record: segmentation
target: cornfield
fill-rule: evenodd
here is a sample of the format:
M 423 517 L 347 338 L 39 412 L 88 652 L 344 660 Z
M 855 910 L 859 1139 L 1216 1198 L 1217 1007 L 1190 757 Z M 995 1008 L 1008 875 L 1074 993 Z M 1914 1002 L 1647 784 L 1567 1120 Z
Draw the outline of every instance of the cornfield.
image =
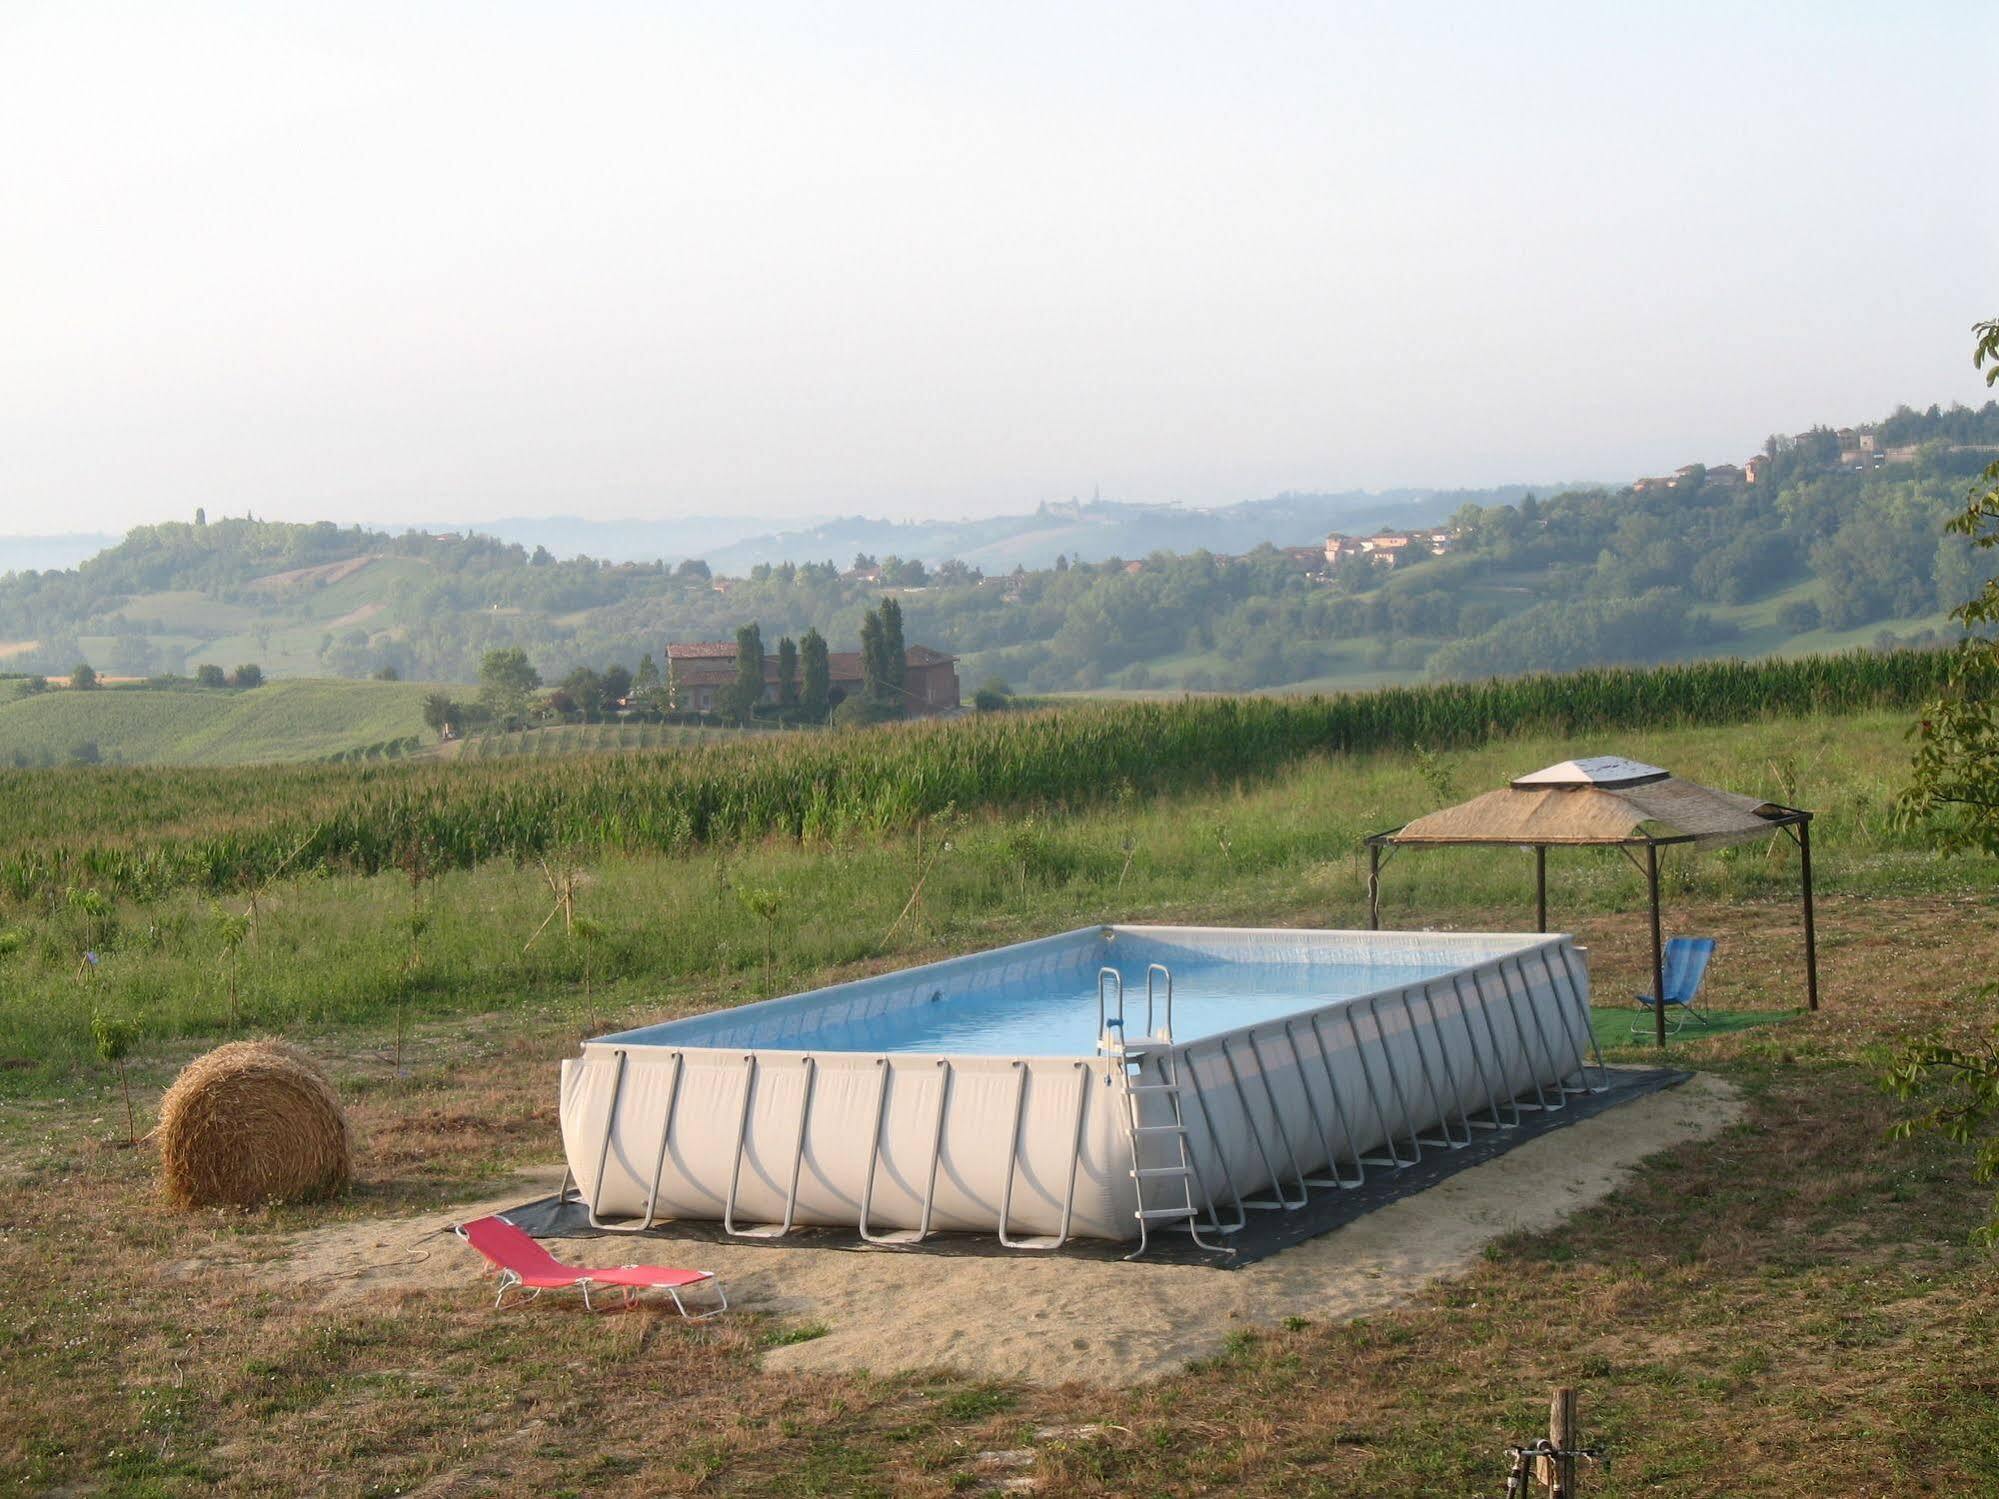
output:
M 19 903 L 47 902 L 74 888 L 146 898 L 181 887 L 219 891 L 255 886 L 281 871 L 371 873 L 394 866 L 419 841 L 433 869 L 528 857 L 557 846 L 649 853 L 770 838 L 809 840 L 902 828 L 948 809 L 1079 806 L 1117 792 L 1146 795 L 1271 773 L 1304 755 L 1467 746 L 1512 733 L 1595 734 L 1618 729 L 1741 722 L 1771 714 L 1836 713 L 1919 704 L 1943 685 L 1949 654 L 1915 650 L 1755 662 L 1720 661 L 1649 669 L 1600 669 L 1495 682 L 1427 685 L 1329 697 L 1211 698 L 997 715 L 838 734 L 775 735 L 668 749 L 541 760 L 532 756 L 223 768 L 56 769 L 0 772 L 0 892 Z

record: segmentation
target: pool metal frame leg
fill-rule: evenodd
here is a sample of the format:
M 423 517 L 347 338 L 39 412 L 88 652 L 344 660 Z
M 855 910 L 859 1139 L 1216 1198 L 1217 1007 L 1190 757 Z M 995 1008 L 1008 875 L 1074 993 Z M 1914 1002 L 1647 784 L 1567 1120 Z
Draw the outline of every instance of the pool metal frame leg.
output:
M 1428 981 L 1418 991 L 1429 1014 L 1431 1039 L 1438 1053 L 1439 1065 L 1449 1090 L 1449 1104 L 1439 1108 L 1439 1125 L 1451 1149 L 1463 1148 L 1472 1144 L 1473 1132 L 1462 1101 L 1462 1090 L 1448 1047 L 1445 1043 L 1440 1018 Z M 1453 1139 L 1450 1124 L 1450 1114 L 1452 1107 L 1457 1111 L 1464 1136 L 1462 1140 Z M 1418 1031 L 1419 1055 L 1422 1048 Z
M 1332 1066 L 1330 1050 L 1317 1024 L 1323 1011 L 1314 1011 L 1307 1019 L 1313 1030 L 1314 1042 L 1327 1080 L 1329 1095 L 1339 1122 L 1343 1139 L 1354 1163 L 1355 1177 L 1351 1182 L 1338 1178 L 1337 1156 L 1330 1157 L 1338 1186 L 1351 1188 L 1363 1185 L 1366 1178 L 1366 1162 L 1355 1142 L 1355 1137 Z M 1296 1052 L 1295 1036 L 1292 1044 Z M 1291 1023 L 1287 1020 L 1287 1032 Z
M 1507 979 L 1503 962 L 1496 965 L 1507 1012 L 1512 1025 L 1514 1038 L 1527 1061 L 1535 1099 L 1532 1103 L 1523 1102 L 1517 1093 L 1514 1097 L 1515 1110 L 1541 1112 L 1556 1109 L 1563 1105 L 1550 1103 L 1539 1079 L 1539 1064 L 1534 1060 L 1525 1024 L 1520 1015 L 1511 984 Z M 1474 970 L 1474 977 L 1483 995 L 1483 970 Z
M 1574 1087 L 1568 1083 L 1569 1073 L 1564 1073 L 1559 1082 L 1565 1092 L 1574 1095 L 1587 1095 L 1597 1090 L 1590 1088 L 1585 1051 L 1578 1040 L 1570 1011 L 1572 1007 L 1557 976 L 1546 946 L 1536 952 L 1549 989 L 1555 1000 L 1555 1013 L 1568 1055 L 1574 1062 L 1573 1075 L 1577 1081 Z
M 723 1230 L 736 1238 L 778 1238 L 788 1234 L 794 1224 L 799 1183 L 809 1124 L 817 1067 L 816 1060 L 809 1054 L 802 1058 L 803 1089 L 783 1221 L 779 1224 L 756 1224 L 736 1227 L 734 1216 L 742 1163 L 746 1151 L 748 1128 L 759 1065 L 757 1053 L 745 1053 L 746 1067 L 737 1143 L 723 1219 Z
M 1435 1149 L 1457 1150 L 1469 1142 L 1469 1134 L 1464 1142 L 1452 1137 L 1448 1121 L 1448 1110 L 1440 1093 L 1421 1039 L 1421 1032 L 1411 997 L 1412 989 L 1405 988 L 1398 994 L 1403 1010 L 1403 1016 L 1412 1045 L 1416 1052 L 1424 1084 L 1429 1094 L 1431 1107 L 1436 1111 L 1437 1127 L 1442 1130 L 1442 1136 L 1423 1137 L 1421 1142 Z
M 1548 1038 L 1533 996 L 1532 987 L 1525 972 L 1524 963 L 1516 953 L 1512 959 L 1527 1012 L 1551 1075 L 1558 1073 L 1561 1065 Z M 1558 1111 L 1567 1107 L 1570 1092 L 1556 1075 L 1553 1084 L 1553 1101 L 1544 1103 L 1548 1110 Z M 1512 979 L 1508 977 L 1507 960 L 1502 958 L 1496 966 L 1511 1003 L 1515 998 Z M 1537 1096 L 1547 1097 L 1537 1076 Z
M 1350 1189 L 1360 1184 L 1360 1180 L 1349 1182 L 1341 1175 L 1336 1151 L 1330 1133 L 1312 1090 L 1303 1058 L 1293 1027 L 1296 1017 L 1286 1017 L 1281 1024 L 1301 1090 L 1304 1096 L 1314 1129 L 1326 1154 L 1326 1170 L 1332 1173 L 1330 1177 L 1310 1179 L 1312 1185 Z M 1336 1088 L 1333 1100 L 1337 1103 Z
M 1058 1232 L 1054 1235 L 1039 1235 L 1016 1239 L 1009 1236 L 1009 1218 L 1018 1162 L 1030 1070 L 1020 1058 L 1011 1063 L 1017 1074 L 1014 1115 L 998 1225 L 998 1238 L 1003 1246 L 1016 1249 L 1047 1250 L 1061 1247 L 1069 1236 L 1085 1121 L 1092 1080 L 1091 1064 L 1081 1059 L 1072 1063 L 1077 1075 L 1077 1100 L 1064 1205 Z
M 1217 1131 L 1192 1051 L 1188 1049 L 1181 1056 L 1185 1069 L 1185 1090 L 1191 1092 L 1203 1122 L 1209 1147 L 1215 1157 L 1218 1172 L 1236 1208 L 1234 1221 L 1226 1224 L 1221 1220 L 1211 1192 L 1199 1168 L 1198 1157 L 1192 1149 L 1192 1135 L 1189 1131 L 1189 1160 L 1210 1212 L 1210 1231 L 1222 1237 L 1241 1231 L 1247 1224 L 1247 1205 L 1236 1185 Z
M 600 1153 L 596 1187 L 588 1207 L 588 1221 L 593 1228 L 606 1232 L 638 1233 L 650 1228 L 657 1219 L 657 1204 L 669 1151 L 685 1067 L 684 1053 L 677 1050 L 668 1054 L 672 1070 L 669 1082 L 667 1104 L 645 1208 L 637 1220 L 607 1220 L 600 1215 L 600 1204 L 611 1137 L 615 1131 L 617 1115 L 627 1064 L 627 1054 L 621 1050 L 616 1053 L 619 1064 L 610 1113 L 607 1118 L 605 1143 Z
M 857 1230 L 864 1241 L 882 1246 L 899 1247 L 920 1243 L 931 1233 L 937 1176 L 944 1136 L 946 1114 L 953 1076 L 949 1058 L 936 1058 L 936 1066 L 939 1070 L 939 1090 L 932 1131 L 932 1146 L 918 1228 L 876 1232 L 869 1225 L 874 1185 L 879 1162 L 881 1139 L 892 1076 L 895 1070 L 888 1056 L 875 1059 L 883 1072 L 878 1092 L 874 1127 Z
M 1603 1060 L 1591 1020 L 1591 1012 L 1575 974 L 1574 961 L 1569 943 L 1564 943 L 1555 948 L 1561 959 L 1571 1002 L 1582 1034 L 1588 1037 L 1590 1051 L 1595 1057 L 1599 1082 L 1591 1091 L 1601 1093 L 1609 1090 L 1609 1071 Z
M 1492 1002 L 1487 992 L 1479 969 L 1474 968 L 1468 972 L 1479 1007 L 1479 1012 L 1491 1044 L 1491 1052 L 1500 1092 L 1513 1116 L 1506 1127 L 1517 1127 L 1521 1122 L 1523 1108 L 1538 1108 L 1538 1105 L 1522 1105 L 1513 1086 L 1511 1073 L 1505 1062 L 1506 1053 L 1500 1043 L 1492 1015 Z
M 1225 1032 L 1218 1040 L 1218 1046 L 1259 1156 L 1263 1163 L 1276 1200 L 1260 1199 L 1241 1199 L 1244 1208 L 1291 1211 L 1306 1204 L 1309 1194 L 1300 1183 L 1301 1197 L 1294 1203 L 1286 1197 L 1282 1179 L 1265 1143 L 1262 1129 L 1257 1123 L 1236 1063 L 1228 1044 L 1229 1037 Z
M 1483 1121 L 1466 1116 L 1466 1123 L 1475 1128 L 1497 1131 L 1517 1127 L 1519 1122 L 1517 1110 L 1510 1124 L 1501 1117 L 1498 1094 L 1477 1042 L 1477 1029 L 1472 1022 L 1471 1008 L 1465 998 L 1461 974 L 1452 974 L 1451 981 L 1454 998 L 1480 1084 L 1488 1100 L 1489 1118 Z M 1481 1019 L 1485 1021 L 1490 1035 L 1489 1017 L 1484 1015 L 1481 1000 Z M 1493 1063 L 1497 1066 L 1496 1054 Z
M 1335 1178 L 1309 1176 L 1305 1170 L 1279 1105 L 1268 1065 L 1265 1060 L 1255 1030 L 1251 1028 L 1247 1037 L 1262 1083 L 1262 1087 L 1278 1131 L 1293 1166 L 1294 1175 L 1299 1184 L 1301 1206 L 1309 1197 L 1309 1187 L 1330 1187 L 1339 1185 Z M 1317 1123 L 1316 1107 L 1306 1092 L 1308 1109 Z M 1303 1090 L 1302 1065 L 1299 1080 Z
M 1392 1168 L 1399 1171 L 1420 1162 L 1420 1145 L 1413 1160 L 1404 1161 L 1396 1147 L 1393 1127 L 1390 1122 L 1354 1016 L 1355 1002 L 1341 1006 L 1362 1072 L 1366 1091 L 1377 1122 L 1384 1134 L 1383 1142 L 1389 1153 L 1388 1157 L 1359 1157 L 1365 1164 Z
M 1421 1163 L 1424 1142 L 1416 1125 L 1408 1093 L 1403 1086 L 1401 1075 L 1380 1014 L 1380 1002 L 1383 996 L 1376 994 L 1368 998 L 1367 1005 L 1376 1040 L 1408 1141 L 1412 1150 L 1412 1164 Z

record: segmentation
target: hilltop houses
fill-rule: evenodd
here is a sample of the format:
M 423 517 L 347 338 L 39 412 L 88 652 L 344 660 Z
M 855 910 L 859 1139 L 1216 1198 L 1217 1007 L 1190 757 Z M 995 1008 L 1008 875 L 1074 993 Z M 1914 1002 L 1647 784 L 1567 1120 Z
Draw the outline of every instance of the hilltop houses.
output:
M 1371 563 L 1392 567 L 1402 560 L 1415 556 L 1441 555 L 1449 551 L 1456 538 L 1453 532 L 1442 528 L 1404 532 L 1386 531 L 1358 538 L 1335 532 L 1328 535 L 1324 547 L 1324 560 L 1329 567 L 1354 557 L 1366 557 Z

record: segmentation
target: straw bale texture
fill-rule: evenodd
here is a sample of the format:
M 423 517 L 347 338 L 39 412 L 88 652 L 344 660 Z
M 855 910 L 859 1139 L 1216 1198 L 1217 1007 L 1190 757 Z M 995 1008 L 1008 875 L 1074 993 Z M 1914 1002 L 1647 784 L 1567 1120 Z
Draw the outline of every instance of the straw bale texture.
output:
M 163 1187 L 168 1199 L 182 1207 L 302 1201 L 332 1195 L 344 1189 L 352 1178 L 352 1142 L 349 1128 L 332 1085 L 309 1057 L 280 1041 L 231 1042 L 191 1061 L 164 1096 L 157 1130 Z

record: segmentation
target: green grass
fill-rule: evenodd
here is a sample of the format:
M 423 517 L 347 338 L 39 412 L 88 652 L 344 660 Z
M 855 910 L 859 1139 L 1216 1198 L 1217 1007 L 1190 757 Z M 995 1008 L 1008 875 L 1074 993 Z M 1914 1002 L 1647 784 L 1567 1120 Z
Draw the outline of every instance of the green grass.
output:
M 1135 796 L 1057 815 L 997 809 L 900 834 L 854 828 L 832 837 L 660 854 L 574 851 L 585 879 L 577 908 L 598 926 L 590 943 L 553 929 L 527 947 L 552 905 L 541 866 L 500 859 L 425 883 L 423 964 L 413 985 L 405 981 L 410 887 L 401 871 L 281 880 L 265 898 L 258 935 L 237 961 L 240 1005 L 231 1011 L 214 901 L 199 890 L 165 889 L 98 909 L 59 897 L 0 903 L 0 931 L 15 933 L 0 953 L 0 1089 L 47 1087 L 94 1065 L 88 1018 L 95 1008 L 134 1018 L 151 1041 L 211 1041 L 243 1028 L 389 1026 L 405 1003 L 419 1019 L 553 1007 L 592 1027 L 634 1006 L 653 1017 L 692 992 L 719 1003 L 785 992 L 828 972 L 946 948 L 960 951 L 1113 919 L 1169 920 L 1186 911 L 1254 926 L 1285 912 L 1313 926 L 1365 924 L 1363 835 L 1593 745 L 1545 735 L 1440 756 L 1428 776 L 1398 754 L 1313 757 L 1278 777 L 1155 799 Z M 1939 858 L 1892 825 L 1888 809 L 1907 762 L 1900 718 L 1879 714 L 1628 733 L 1615 747 L 1713 784 L 1815 807 L 1815 874 L 1823 896 L 1931 896 L 1999 884 L 1999 861 Z M 1422 928 L 1455 908 L 1518 913 L 1512 928 L 1532 926 L 1532 863 L 1517 850 L 1404 850 L 1382 881 L 1384 925 Z M 1785 962 L 1766 995 L 1803 1003 L 1793 951 L 1796 852 L 1776 839 L 1707 853 L 1669 850 L 1663 871 L 1669 930 L 1684 930 L 1687 909 L 1777 900 Z M 1609 851 L 1571 851 L 1549 859 L 1550 917 L 1556 931 L 1644 905 L 1643 876 Z M 1723 943 L 1707 979 L 1719 1011 L 1767 1011 L 1738 987 L 1764 956 L 1736 930 L 1714 931 Z M 1628 999 L 1642 984 L 1642 958 L 1599 974 L 1611 1045 L 1628 1043 Z M 775 898 L 768 928 L 746 897 Z M 596 764 L 576 759 L 560 772 L 587 779 Z
M 156 622 L 171 631 L 204 640 L 213 640 L 250 627 L 257 621 L 260 612 L 250 606 L 218 599 L 196 590 L 170 590 L 132 597 L 118 612 L 118 617 L 137 623 Z
M 1592 994 L 1592 1028 L 1597 1043 L 1601 1048 L 1624 1047 L 1650 1048 L 1654 1043 L 1654 1016 L 1618 994 L 1599 992 Z M 1704 1026 L 1690 1019 L 1676 1032 L 1669 1033 L 1669 1046 L 1776 1024 L 1794 1018 L 1797 1011 L 1732 1011 L 1701 1008 L 1709 1024 Z
M 0 763 L 67 762 L 78 745 L 94 741 L 106 763 L 213 765 L 308 759 L 413 735 L 429 741 L 420 710 L 425 684 L 292 678 L 242 692 L 116 686 L 87 693 L 60 689 L 0 703 Z

